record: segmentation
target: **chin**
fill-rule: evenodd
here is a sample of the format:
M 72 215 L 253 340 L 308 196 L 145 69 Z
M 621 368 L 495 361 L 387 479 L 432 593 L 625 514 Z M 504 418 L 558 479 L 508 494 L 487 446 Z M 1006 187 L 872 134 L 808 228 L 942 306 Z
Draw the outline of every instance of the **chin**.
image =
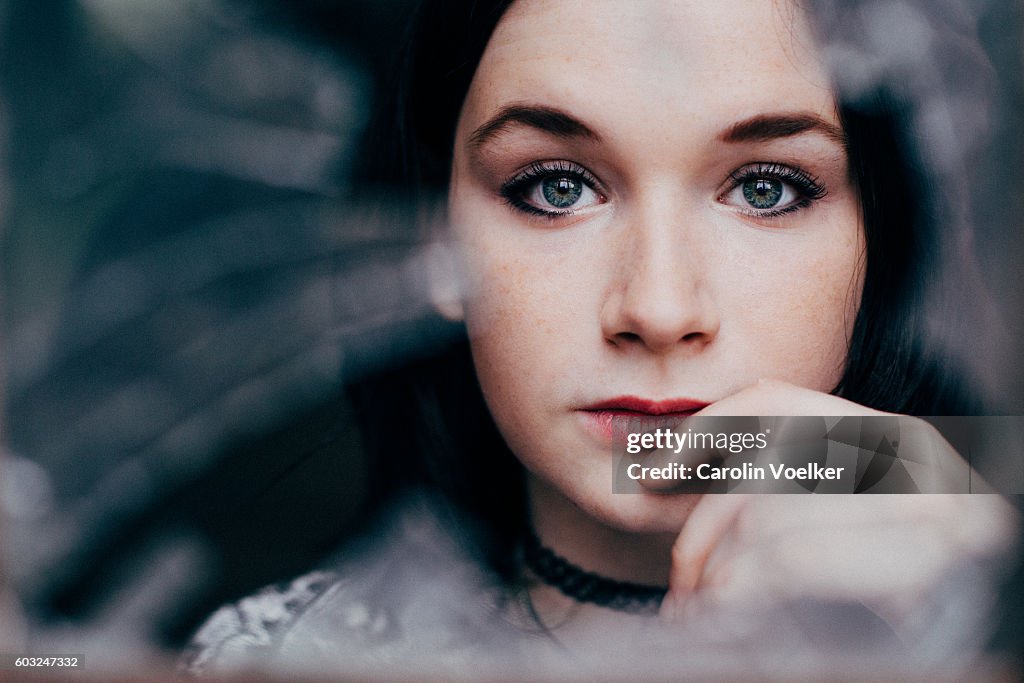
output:
M 637 534 L 678 534 L 701 496 L 697 494 L 661 494 L 645 492 L 641 493 L 610 493 L 611 500 L 596 506 L 592 509 L 583 508 L 593 517 L 603 524 L 622 532 Z

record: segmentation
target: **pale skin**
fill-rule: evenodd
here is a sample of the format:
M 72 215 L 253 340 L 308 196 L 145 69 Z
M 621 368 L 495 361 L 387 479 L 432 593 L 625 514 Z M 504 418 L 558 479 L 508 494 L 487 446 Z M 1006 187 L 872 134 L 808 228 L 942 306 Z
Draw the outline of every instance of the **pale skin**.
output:
M 503 16 L 476 71 L 456 129 L 449 207 L 464 285 L 457 299 L 438 302 L 444 313 L 465 318 L 481 388 L 502 434 L 527 471 L 532 520 L 542 541 L 572 562 L 612 578 L 669 587 L 664 616 L 679 619 L 696 597 L 726 601 L 760 596 L 840 596 L 898 612 L 894 598 L 925 590 L 959 554 L 989 552 L 1009 533 L 1010 515 L 995 497 L 891 497 L 867 501 L 766 496 L 614 495 L 610 489 L 609 449 L 582 409 L 615 396 L 698 400 L 708 415 L 865 415 L 877 412 L 829 394 L 840 379 L 864 278 L 864 241 L 857 190 L 851 182 L 833 93 L 803 16 L 783 2 L 565 2 L 521 0 Z M 880 576 L 865 570 L 895 548 L 919 557 Z M 534 594 L 542 616 L 559 614 L 561 597 L 539 587 Z M 845 536 L 835 543 L 835 522 L 841 518 Z

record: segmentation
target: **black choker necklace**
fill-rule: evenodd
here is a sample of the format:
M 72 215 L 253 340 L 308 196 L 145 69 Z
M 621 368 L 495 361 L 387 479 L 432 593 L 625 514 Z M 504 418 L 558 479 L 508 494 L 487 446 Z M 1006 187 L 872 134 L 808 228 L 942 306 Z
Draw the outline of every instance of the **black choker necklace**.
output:
M 586 571 L 564 559 L 542 544 L 532 529 L 527 535 L 524 544 L 524 561 L 527 567 L 543 581 L 577 602 L 585 602 L 629 613 L 656 613 L 666 593 L 664 588 L 614 580 Z

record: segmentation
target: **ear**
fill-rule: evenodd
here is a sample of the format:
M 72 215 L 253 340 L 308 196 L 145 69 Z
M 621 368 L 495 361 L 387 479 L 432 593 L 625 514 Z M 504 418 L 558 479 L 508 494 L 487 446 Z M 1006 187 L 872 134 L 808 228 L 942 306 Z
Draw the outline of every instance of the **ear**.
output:
M 464 320 L 464 310 L 461 281 L 457 258 L 452 244 L 437 240 L 427 245 L 426 258 L 426 270 L 429 298 L 434 309 L 447 320 L 455 322 Z

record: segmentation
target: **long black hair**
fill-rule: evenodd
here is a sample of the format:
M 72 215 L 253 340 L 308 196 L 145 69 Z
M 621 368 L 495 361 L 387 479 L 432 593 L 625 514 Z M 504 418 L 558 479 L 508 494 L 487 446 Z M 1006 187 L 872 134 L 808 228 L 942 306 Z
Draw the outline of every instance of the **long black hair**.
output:
M 833 393 L 878 410 L 917 415 L 970 414 L 980 411 L 980 402 L 970 393 L 961 371 L 930 329 L 925 309 L 938 275 L 949 264 L 942 251 L 943 216 L 950 216 L 948 193 L 939 199 L 928 190 L 936 182 L 914 141 L 915 102 L 901 91 L 899 79 L 881 78 L 853 89 L 837 82 L 837 94 L 852 176 L 861 198 L 866 245 L 866 279 L 848 350 L 845 371 Z M 512 551 L 527 526 L 523 471 L 501 439 L 482 400 L 464 339 L 441 354 L 374 378 L 358 395 L 368 433 L 394 433 L 374 418 L 374 406 L 384 402 L 388 421 L 396 419 L 394 405 L 408 406 L 410 412 L 402 417 L 410 438 L 398 445 L 392 437 L 373 456 L 378 463 L 401 463 L 400 472 L 388 471 L 387 482 L 429 482 L 480 526 L 476 547 L 483 551 L 485 561 L 509 582 L 518 572 Z M 446 196 L 457 119 L 474 73 L 493 31 L 512 0 L 424 0 L 418 8 L 396 71 L 396 84 L 378 119 L 368 180 L 423 202 Z M 828 32 L 845 31 L 842 40 L 856 42 L 856 25 L 827 7 L 810 9 L 824 40 L 833 40 Z

